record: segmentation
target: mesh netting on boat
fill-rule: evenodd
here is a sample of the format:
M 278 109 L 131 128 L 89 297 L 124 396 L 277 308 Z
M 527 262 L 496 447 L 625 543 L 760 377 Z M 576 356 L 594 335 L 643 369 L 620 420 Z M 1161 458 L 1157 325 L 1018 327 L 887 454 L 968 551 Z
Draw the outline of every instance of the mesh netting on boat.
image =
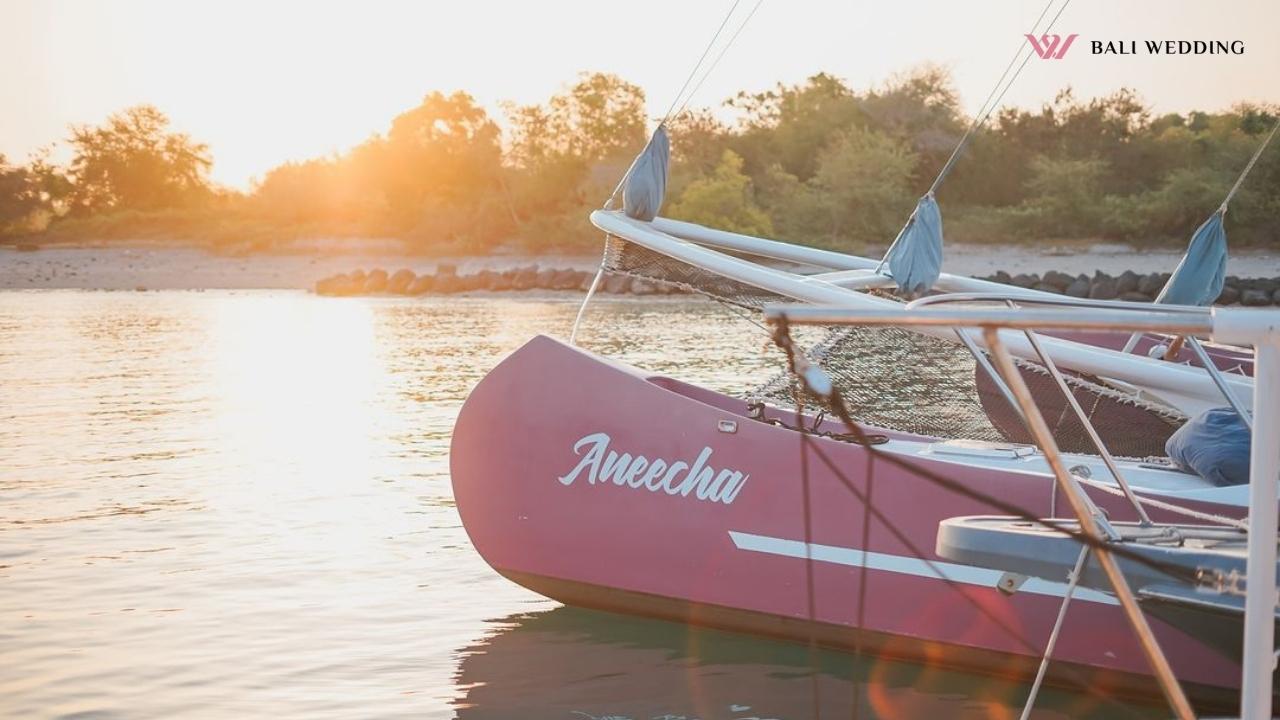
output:
M 614 236 L 609 236 L 606 242 L 603 264 L 606 271 L 676 286 L 688 291 L 704 295 L 718 301 L 757 311 L 770 303 L 789 302 L 790 298 L 752 286 L 677 260 Z
M 854 418 L 870 426 L 930 437 L 1030 444 L 1032 440 L 1020 418 L 993 381 L 962 344 L 899 328 L 831 327 L 818 335 L 805 354 L 824 369 L 839 389 Z M 1130 457 L 1164 456 L 1165 440 L 1187 419 L 1174 409 L 1138 397 L 1094 377 L 1063 371 L 1064 379 L 1112 454 Z M 605 271 L 677 286 L 733 307 L 756 312 L 769 303 L 793 302 L 790 298 L 724 277 L 612 236 L 605 249 Z M 1046 368 L 1037 362 L 1015 359 L 1062 451 L 1096 455 L 1095 447 Z M 794 397 L 794 378 L 786 370 L 743 395 L 781 407 L 791 407 Z

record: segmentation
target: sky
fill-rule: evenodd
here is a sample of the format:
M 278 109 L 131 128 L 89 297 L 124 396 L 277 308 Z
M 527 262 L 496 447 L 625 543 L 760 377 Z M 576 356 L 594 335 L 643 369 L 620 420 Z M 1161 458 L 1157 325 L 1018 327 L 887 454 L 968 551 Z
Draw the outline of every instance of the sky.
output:
M 574 0 L 419 0 L 342 2 L 286 0 L 0 0 L 0 152 L 21 163 L 34 149 L 65 138 L 69 124 L 100 123 L 110 113 L 137 103 L 152 103 L 168 114 L 176 128 L 211 146 L 216 182 L 243 189 L 281 162 L 343 151 L 388 127 L 393 116 L 416 105 L 427 92 L 465 90 L 497 116 L 502 102 L 541 103 L 584 71 L 614 72 L 645 89 L 652 117 L 661 116 L 734 0 L 648 0 L 640 4 Z M 765 0 L 693 100 L 694 106 L 713 106 L 740 90 L 758 91 L 827 71 L 863 89 L 925 62 L 949 68 L 968 111 L 977 110 L 1047 0 Z M 1156 111 L 1221 110 L 1241 101 L 1280 102 L 1280 3 L 1275 0 L 1070 0 L 1053 30 L 1081 35 L 1063 60 L 1031 61 L 1005 98 L 1005 104 L 1036 108 L 1068 84 L 1085 98 L 1132 86 Z M 1149 40 L 1244 40 L 1245 54 L 1218 56 L 1091 55 L 1090 40 Z M 755 0 L 739 0 L 737 17 L 745 16 Z

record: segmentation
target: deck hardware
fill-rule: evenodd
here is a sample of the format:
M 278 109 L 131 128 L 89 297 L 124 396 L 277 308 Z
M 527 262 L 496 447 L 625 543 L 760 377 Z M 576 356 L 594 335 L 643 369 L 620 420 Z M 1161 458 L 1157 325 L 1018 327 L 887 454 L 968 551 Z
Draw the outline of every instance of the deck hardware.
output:
M 737 421 L 728 419 L 722 419 L 718 421 L 717 426 L 718 430 L 723 433 L 736 433 L 738 429 L 738 425 Z
M 1012 595 L 1017 592 L 1027 579 L 1027 576 L 1010 572 L 1004 572 L 997 581 L 996 589 L 1006 595 Z

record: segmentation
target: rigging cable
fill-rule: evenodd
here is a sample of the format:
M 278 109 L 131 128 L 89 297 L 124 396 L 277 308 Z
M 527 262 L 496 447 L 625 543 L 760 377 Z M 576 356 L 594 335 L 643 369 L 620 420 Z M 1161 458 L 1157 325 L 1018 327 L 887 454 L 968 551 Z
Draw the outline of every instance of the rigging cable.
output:
M 863 493 L 843 471 L 840 466 L 823 451 L 820 444 L 811 440 L 807 446 L 853 498 L 864 504 L 864 517 L 869 515 L 884 526 L 890 535 L 928 568 L 931 573 L 954 591 L 960 599 L 1030 653 L 1040 651 L 1022 631 L 962 589 L 961 583 L 954 579 L 887 516 L 872 504 L 869 492 Z M 1005 512 L 1061 532 L 1091 546 L 1100 544 L 1090 535 L 1076 532 L 1058 523 L 1041 519 L 1025 509 L 968 487 L 873 446 L 881 443 L 868 436 L 850 417 L 846 406 L 835 388 L 826 401 L 860 444 L 867 446 L 869 467 L 878 458 L 962 496 L 991 505 Z M 786 355 L 789 369 L 804 382 L 798 363 L 806 362 L 797 356 L 785 318 L 777 322 L 774 338 Z M 1058 671 L 1092 695 L 1104 697 L 1072 667 L 1063 667 Z M 1110 547 L 1112 553 L 1155 567 L 1157 563 L 1125 549 Z M 860 608 L 855 640 L 860 648 L 859 636 L 865 620 Z M 806 462 L 802 466 L 803 479 L 807 482 L 808 466 Z M 806 558 L 811 559 L 812 548 L 806 542 Z M 869 524 L 864 526 L 864 536 L 868 537 Z M 863 562 L 863 580 L 865 588 L 866 568 Z M 801 419 L 797 424 L 801 429 L 804 425 Z M 862 553 L 869 551 L 864 543 Z M 865 602 L 865 594 L 859 598 Z
M 974 132 L 985 123 L 1000 105 L 1005 95 L 1019 76 L 1029 61 L 1033 53 L 1029 48 L 1024 56 L 1020 49 L 1031 47 L 1029 42 L 1022 45 L 1005 70 L 1005 74 L 1021 54 L 1022 62 L 1009 80 L 993 101 L 988 95 L 989 104 L 968 128 L 928 190 L 928 194 L 934 194 L 944 179 L 949 175 L 959 156 L 967 146 Z M 1056 23 L 1072 0 L 1066 0 L 1042 32 L 1047 33 Z M 1052 4 L 1051 0 L 1036 22 L 1036 26 Z M 1032 35 L 1036 34 L 1033 24 Z M 1001 80 L 1005 79 L 1002 73 Z
M 1045 650 L 1034 681 L 1031 687 L 1022 712 L 1019 720 L 1029 720 L 1030 715 L 1047 671 L 1049 663 L 1065 619 L 1067 610 L 1084 569 L 1084 565 L 1090 549 L 1085 545 L 1081 549 L 1073 569 L 1068 575 L 1068 584 L 1053 627 L 1047 642 Z
M 686 91 L 735 13 L 742 0 L 733 0 L 726 14 L 677 93 L 667 111 L 642 149 L 634 158 L 603 205 L 602 209 L 610 209 L 659 129 L 665 126 L 672 116 L 678 105 L 681 113 L 694 95 L 762 4 L 763 0 L 758 0 L 753 8 L 717 55 L 710 66 L 686 97 Z M 587 308 L 598 289 L 604 275 L 606 257 L 602 257 L 600 265 L 577 313 L 570 332 L 569 343 L 574 344 Z M 606 255 L 608 236 L 606 235 Z
M 976 114 L 973 120 L 963 134 L 926 193 L 926 197 L 934 195 L 944 179 L 948 176 L 976 130 L 984 124 L 999 106 L 1003 98 L 1021 73 L 1033 54 L 1029 42 L 1024 40 L 1018 47 Z M 872 272 L 880 273 L 895 248 L 915 219 L 914 211 Z M 1047 33 L 1055 24 L 1072 0 L 1065 0 L 1048 24 L 1040 33 Z M 1037 35 L 1037 28 L 1056 0 L 1049 1 L 1033 24 L 1029 35 Z M 1006 84 L 1005 79 L 1016 63 L 1018 67 Z M 1022 62 L 1018 63 L 1020 57 Z
M 1267 147 L 1280 129 L 1280 117 L 1277 121 L 1269 133 L 1257 149 L 1225 197 L 1218 211 L 1221 213 L 1225 213 L 1229 204 Z
M 1093 549 L 1102 549 L 1125 559 L 1194 585 L 1197 581 L 1196 572 L 1180 567 L 1159 562 L 1125 548 L 1098 540 L 1089 534 L 1072 528 L 1072 522 L 1063 522 L 1042 518 L 1022 507 L 997 496 L 968 487 L 965 483 L 947 477 L 905 458 L 877 447 L 878 443 L 870 437 L 852 417 L 838 389 L 833 387 L 826 399 L 831 409 L 856 439 L 857 443 L 866 446 L 869 452 L 888 463 L 963 497 L 988 505 L 1004 513 L 1066 535 Z M 775 340 L 787 356 L 793 369 L 796 352 L 790 341 L 789 325 L 784 317 L 776 321 Z

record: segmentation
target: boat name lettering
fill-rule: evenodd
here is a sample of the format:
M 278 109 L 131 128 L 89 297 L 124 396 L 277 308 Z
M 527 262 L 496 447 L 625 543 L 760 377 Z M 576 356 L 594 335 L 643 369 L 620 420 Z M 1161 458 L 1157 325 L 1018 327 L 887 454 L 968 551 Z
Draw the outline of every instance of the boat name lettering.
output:
M 583 437 L 574 444 L 573 451 L 581 458 L 571 472 L 557 479 L 565 486 L 571 485 L 581 477 L 589 484 L 610 484 L 686 497 L 691 495 L 699 500 L 732 504 L 750 476 L 727 467 L 718 471 L 709 464 L 713 450 L 705 446 L 692 462 L 672 461 L 617 451 L 609 448 L 611 439 L 607 433 L 593 433 Z

